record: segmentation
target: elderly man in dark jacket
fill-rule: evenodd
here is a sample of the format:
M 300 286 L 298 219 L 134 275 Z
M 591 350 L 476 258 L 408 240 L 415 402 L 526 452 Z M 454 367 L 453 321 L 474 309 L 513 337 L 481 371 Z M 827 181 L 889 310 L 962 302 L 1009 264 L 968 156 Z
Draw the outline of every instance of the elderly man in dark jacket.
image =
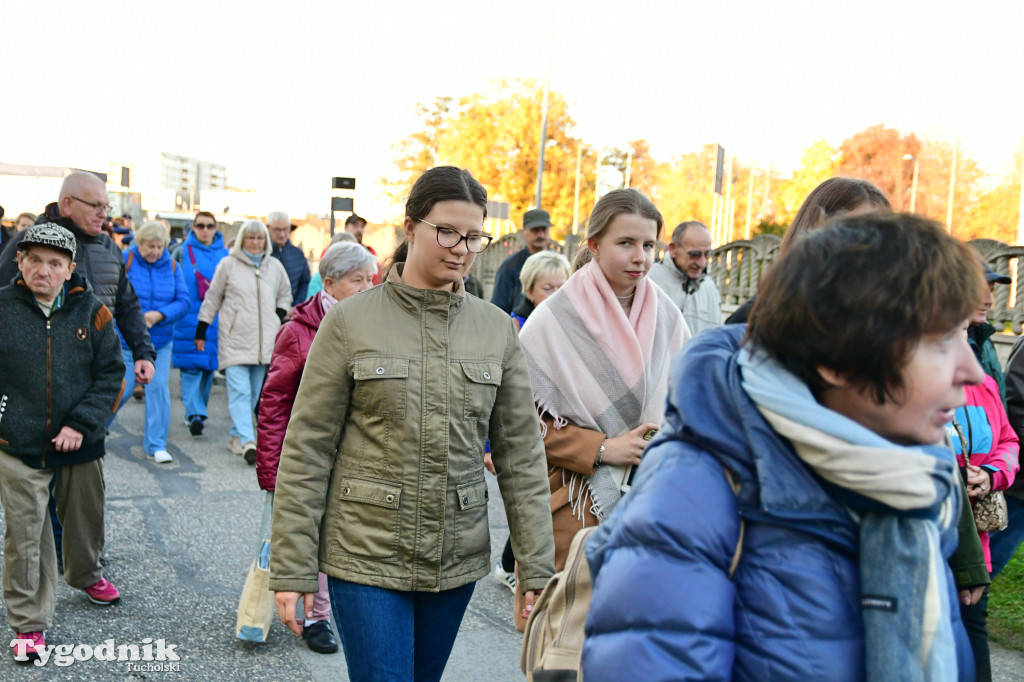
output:
M 21 274 L 13 284 L 0 288 L 0 347 L 0 495 L 7 520 L 4 539 L 3 592 L 8 622 L 17 635 L 11 645 L 18 660 L 35 657 L 45 648 L 44 632 L 52 626 L 56 592 L 56 557 L 47 504 L 52 479 L 58 516 L 68 529 L 64 550 L 64 577 L 70 586 L 83 590 L 91 601 L 102 606 L 118 602 L 120 594 L 104 577 L 100 557 L 103 546 L 105 501 L 102 461 L 104 454 L 104 423 L 123 391 L 124 364 L 119 353 L 119 341 L 109 310 L 91 292 L 91 285 L 75 271 L 76 238 L 62 227 L 49 223 L 25 229 L 19 241 L 18 263 Z
M 41 223 L 52 222 L 70 231 L 75 237 L 77 249 L 75 259 L 77 271 L 91 284 L 93 292 L 109 309 L 117 323 L 117 327 L 131 349 L 135 363 L 136 382 L 147 384 L 154 373 L 155 354 L 135 290 L 125 274 L 122 252 L 102 230 L 109 208 L 109 198 L 104 184 L 97 176 L 80 170 L 64 178 L 57 203 L 51 203 L 37 221 Z M 25 231 L 12 236 L 0 254 L 0 286 L 10 283 L 17 273 L 16 253 L 18 244 Z
M 285 212 L 276 211 L 268 214 L 267 225 L 272 244 L 272 255 L 283 264 L 288 275 L 292 291 L 292 307 L 305 300 L 311 277 L 308 264 L 302 250 L 290 243 L 290 234 L 292 227 L 288 216 Z

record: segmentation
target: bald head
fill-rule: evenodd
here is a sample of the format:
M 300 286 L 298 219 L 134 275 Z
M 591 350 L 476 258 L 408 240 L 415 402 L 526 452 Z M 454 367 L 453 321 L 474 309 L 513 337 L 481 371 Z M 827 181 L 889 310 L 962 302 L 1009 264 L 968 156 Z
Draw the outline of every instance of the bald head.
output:
M 687 221 L 677 226 L 673 232 L 669 248 L 669 255 L 678 269 L 692 279 L 697 279 L 706 270 L 712 247 L 712 237 L 708 228 L 698 221 Z
M 109 199 L 104 182 L 90 172 L 77 171 L 65 177 L 59 193 L 59 208 L 62 216 L 70 218 L 86 235 L 93 236 L 100 234 L 104 222 L 107 218 Z

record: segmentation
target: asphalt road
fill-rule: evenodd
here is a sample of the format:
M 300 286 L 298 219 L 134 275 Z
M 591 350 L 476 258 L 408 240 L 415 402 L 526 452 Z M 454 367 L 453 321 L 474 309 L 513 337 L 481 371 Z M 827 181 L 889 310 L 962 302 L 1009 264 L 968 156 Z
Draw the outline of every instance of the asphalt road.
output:
M 169 450 L 175 462 L 160 466 L 146 461 L 141 447 L 144 404 L 131 399 L 123 408 L 109 436 L 105 470 L 107 484 L 106 575 L 123 593 L 120 605 L 98 608 L 60 580 L 54 625 L 48 634 L 48 644 L 96 646 L 111 638 L 115 644 L 144 644 L 162 639 L 180 658 L 174 671 L 129 670 L 128 663 L 101 660 L 75 661 L 61 668 L 53 658 L 43 667 L 17 665 L 9 653 L 0 654 L 0 680 L 88 680 L 158 679 L 276 681 L 347 681 L 343 655 L 317 655 L 277 622 L 265 643 L 254 644 L 238 641 L 234 634 L 238 598 L 257 544 L 263 494 L 257 487 L 254 468 L 226 449 L 229 428 L 224 384 L 215 382 L 206 433 L 193 439 L 184 425 L 176 371 L 172 371 L 172 418 Z M 450 682 L 500 682 L 524 680 L 518 664 L 520 640 L 512 625 L 512 594 L 489 577 L 477 585 L 443 680 Z M 993 647 L 994 676 L 1000 682 L 1024 680 L 1024 655 Z M 493 477 L 489 476 L 493 566 L 508 534 Z
M 43 667 L 17 665 L 7 650 L 0 654 L 0 680 L 89 680 L 159 679 L 275 681 L 284 680 L 347 680 L 343 654 L 315 654 L 278 622 L 264 644 L 245 643 L 235 638 L 236 611 L 240 592 L 257 546 L 264 495 L 256 483 L 255 469 L 227 450 L 229 420 L 223 382 L 214 385 L 205 435 L 193 439 L 184 424 L 176 371 L 172 370 L 172 418 L 168 450 L 175 461 L 160 466 L 146 461 L 142 447 L 144 403 L 129 399 L 110 432 L 105 468 L 107 496 L 105 575 L 122 593 L 121 603 L 108 607 L 94 606 L 82 594 L 59 581 L 56 613 L 47 643 L 96 646 L 111 638 L 118 644 L 145 645 L 145 638 L 176 645 L 178 671 L 129 670 L 125 662 L 91 660 L 58 667 L 53 658 Z M 512 626 L 512 593 L 490 577 L 478 583 L 443 679 L 451 682 L 524 680 L 518 665 L 520 638 Z M 494 479 L 490 475 L 492 550 L 497 561 L 508 533 Z M 4 623 L 0 627 L 6 636 L 11 632 Z M 6 650 L 11 640 L 0 637 Z

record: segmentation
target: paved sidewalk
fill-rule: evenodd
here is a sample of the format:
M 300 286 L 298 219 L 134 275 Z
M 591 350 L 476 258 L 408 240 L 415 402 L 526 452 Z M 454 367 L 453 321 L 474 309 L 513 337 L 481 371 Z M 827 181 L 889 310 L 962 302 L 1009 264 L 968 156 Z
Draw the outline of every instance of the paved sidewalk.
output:
M 314 653 L 277 622 L 264 644 L 249 644 L 234 638 L 237 599 L 256 548 L 264 494 L 257 487 L 255 469 L 227 450 L 229 421 L 224 384 L 215 382 L 205 435 L 193 439 L 184 425 L 176 370 L 171 370 L 172 418 L 168 450 L 175 461 L 164 466 L 146 462 L 142 448 L 143 402 L 129 400 L 119 414 L 108 440 L 105 474 L 107 484 L 106 575 L 124 595 L 119 605 L 101 608 L 88 602 L 84 594 L 59 581 L 56 614 L 47 643 L 96 646 L 111 638 L 118 644 L 143 645 L 145 637 L 176 645 L 181 672 L 129 671 L 126 663 L 90 660 L 58 668 L 53 659 L 42 668 L 16 665 L 9 651 L 10 628 L 0 622 L 0 680 L 65 680 L 184 679 L 188 680 L 307 681 L 348 680 L 342 654 L 324 655 Z M 512 594 L 490 577 L 478 583 L 443 680 L 454 682 L 499 682 L 524 680 L 518 664 L 520 638 L 512 626 Z M 492 476 L 492 551 L 499 556 L 508 532 Z
M 224 384 L 215 383 L 205 435 L 193 439 L 184 425 L 176 371 L 172 371 L 172 418 L 169 451 L 176 461 L 160 466 L 145 461 L 141 445 L 144 406 L 131 399 L 122 410 L 108 440 L 109 453 L 105 461 L 107 486 L 106 575 L 124 595 L 119 605 L 103 608 L 87 602 L 84 595 L 59 581 L 56 617 L 47 642 L 54 644 L 96 646 L 111 638 L 118 644 L 144 645 L 147 638 L 177 645 L 179 672 L 129 671 L 126 663 L 90 661 L 59 668 L 52 659 L 44 668 L 16 666 L 8 650 L 0 653 L 0 680 L 75 680 L 92 681 L 134 679 L 241 680 L 248 682 L 288 680 L 347 680 L 343 656 L 315 654 L 277 622 L 265 644 L 248 644 L 234 638 L 235 615 L 238 597 L 256 546 L 263 496 L 256 483 L 254 468 L 227 451 L 228 419 Z M 511 625 L 512 594 L 489 577 L 478 583 L 443 680 L 450 682 L 507 682 L 524 680 L 518 665 L 520 637 Z M 997 682 L 1024 680 L 1024 655 L 993 647 L 993 666 Z M 496 562 L 508 533 L 493 476 L 489 476 L 492 552 Z M 10 630 L 0 623 L 1 642 L 7 650 Z

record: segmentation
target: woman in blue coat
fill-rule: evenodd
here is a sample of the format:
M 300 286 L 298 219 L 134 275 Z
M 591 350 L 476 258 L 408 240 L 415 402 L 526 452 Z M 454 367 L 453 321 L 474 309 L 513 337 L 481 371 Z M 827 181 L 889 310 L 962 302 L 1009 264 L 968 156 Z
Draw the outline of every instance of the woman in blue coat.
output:
M 158 464 L 173 461 L 166 449 L 170 415 L 169 377 L 172 351 L 171 344 L 175 325 L 187 312 L 189 305 L 188 293 L 180 267 L 173 262 L 167 250 L 169 235 L 167 228 L 160 222 L 148 222 L 139 227 L 131 246 L 124 254 L 126 275 L 134 287 L 152 343 L 157 352 L 154 376 L 145 393 L 146 414 L 144 448 L 147 457 Z M 122 338 L 122 351 L 128 368 L 132 352 Z M 125 385 L 130 386 L 133 379 L 133 372 L 126 370 Z M 125 390 L 120 405 L 131 394 Z
M 764 278 L 748 326 L 718 327 L 691 341 L 677 357 L 672 370 L 666 422 L 645 455 L 632 488 L 610 520 L 595 531 L 586 548 L 595 584 L 582 660 L 585 680 L 973 680 L 973 660 L 959 616 L 955 584 L 945 561 L 957 546 L 956 523 L 962 502 L 955 459 L 945 440 L 945 427 L 964 400 L 966 386 L 979 384 L 985 378 L 966 340 L 967 320 L 986 290 L 977 257 L 936 223 L 906 215 L 845 217 L 795 243 Z
M 172 256 L 183 272 L 190 302 L 188 311 L 175 327 L 173 347 L 173 366 L 180 369 L 182 399 L 190 432 L 194 436 L 200 435 L 203 430 L 214 374 L 218 366 L 218 326 L 216 317 L 207 330 L 204 351 L 197 350 L 193 342 L 203 298 L 219 262 L 229 254 L 212 213 L 201 211 L 196 214 L 191 231 Z

